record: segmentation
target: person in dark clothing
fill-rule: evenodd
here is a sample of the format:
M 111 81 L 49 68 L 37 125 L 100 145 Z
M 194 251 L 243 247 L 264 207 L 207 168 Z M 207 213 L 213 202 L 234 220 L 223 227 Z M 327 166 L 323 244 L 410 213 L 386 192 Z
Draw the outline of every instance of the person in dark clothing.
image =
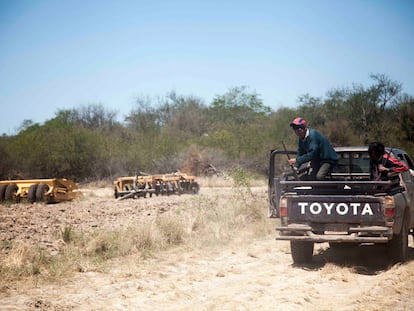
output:
M 296 158 L 292 158 L 288 160 L 289 164 L 297 169 L 303 164 L 310 161 L 311 173 L 306 179 L 315 180 L 322 180 L 329 174 L 337 163 L 338 157 L 334 149 L 328 139 L 316 130 L 307 127 L 306 121 L 300 117 L 296 117 L 290 124 L 295 133 L 299 137 L 298 142 L 298 149 Z
M 408 170 L 408 166 L 402 162 L 393 157 L 389 154 L 385 152 L 385 146 L 380 142 L 371 142 L 368 148 L 368 152 L 370 157 L 371 179 L 374 180 L 396 180 L 397 175 L 400 173 Z

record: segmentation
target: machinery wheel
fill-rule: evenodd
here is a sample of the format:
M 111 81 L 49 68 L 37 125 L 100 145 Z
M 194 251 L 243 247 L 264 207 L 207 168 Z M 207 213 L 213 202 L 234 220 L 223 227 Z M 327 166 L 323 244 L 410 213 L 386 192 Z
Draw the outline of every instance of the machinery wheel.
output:
M 180 183 L 178 184 L 177 193 L 179 195 L 184 194 L 185 191 L 182 185 L 182 183 Z
M 392 240 L 388 242 L 387 249 L 389 258 L 392 263 L 405 262 L 408 257 L 408 236 L 409 232 L 408 225 L 409 217 L 407 212 L 405 212 L 401 230 L 399 234 L 393 236 Z
M 8 185 L 0 185 L 0 202 L 5 200 L 5 193 L 7 186 Z
M 303 264 L 310 263 L 312 260 L 313 252 L 314 248 L 314 244 L 313 242 L 303 241 L 291 241 L 290 243 L 291 249 L 291 253 L 294 264 Z
M 28 202 L 32 203 L 36 202 L 36 193 L 38 185 L 39 184 L 33 184 L 29 187 L 28 194 Z
M 198 183 L 195 182 L 191 184 L 190 187 L 190 193 L 192 194 L 196 194 L 198 193 L 200 188 L 198 184 Z
M 167 194 L 167 187 L 166 183 L 163 183 L 162 185 L 161 183 L 160 190 L 161 195 L 163 195 Z
M 48 190 L 49 190 L 49 186 L 46 184 L 39 184 L 36 191 L 36 201 L 39 202 L 46 202 L 47 200 L 46 196 L 45 195 Z
M 173 184 L 174 183 L 168 182 L 167 185 L 167 195 L 170 195 L 174 193 L 175 188 Z
M 5 191 L 5 199 L 6 201 L 10 201 L 17 202 L 18 201 L 17 194 L 18 186 L 15 184 L 13 183 L 8 185 Z
M 155 192 L 156 196 L 159 196 L 161 193 L 161 185 L 156 185 L 155 188 Z

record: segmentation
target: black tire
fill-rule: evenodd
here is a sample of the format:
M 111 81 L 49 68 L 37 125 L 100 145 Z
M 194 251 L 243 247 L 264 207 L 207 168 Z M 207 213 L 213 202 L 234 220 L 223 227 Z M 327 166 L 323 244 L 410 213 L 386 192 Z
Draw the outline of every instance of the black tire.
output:
M 177 190 L 177 194 L 180 195 L 185 193 L 185 189 L 182 185 L 182 183 L 179 183 L 178 186 Z
M 167 185 L 167 195 L 170 195 L 174 193 L 175 189 L 175 187 L 173 183 L 172 182 L 168 182 Z
M 198 184 L 199 183 L 193 182 L 195 183 L 191 183 L 190 186 L 190 190 L 191 194 L 198 194 L 200 188 Z
M 46 184 L 39 184 L 36 191 L 36 201 L 39 202 L 46 202 L 47 200 L 46 193 L 49 189 L 49 186 Z
M 159 196 L 160 195 L 162 190 L 161 189 L 161 185 L 155 185 L 155 192 L 156 196 Z
M 168 188 L 168 183 L 164 183 L 163 186 L 163 195 L 168 195 L 168 190 L 169 186 Z
M 28 201 L 29 203 L 33 203 L 36 202 L 36 195 L 38 184 L 33 184 L 29 187 L 28 194 Z
M 392 264 L 405 262 L 408 258 L 408 240 L 409 230 L 408 226 L 409 216 L 407 212 L 405 212 L 403 220 L 401 230 L 399 234 L 393 236 L 392 240 L 388 243 L 387 248 L 389 259 Z
M 359 244 L 355 243 L 345 243 L 329 242 L 329 245 L 331 249 L 343 250 L 347 250 L 355 247 Z
M 294 265 L 295 264 L 306 264 L 311 262 L 312 260 L 314 247 L 314 243 L 313 242 L 303 241 L 291 241 L 290 243 L 291 249 L 291 253 Z
M 6 193 L 7 184 L 3 184 L 5 185 L 0 185 L 0 202 L 1 202 L 5 200 L 5 191 Z
M 14 184 L 9 184 L 6 189 L 5 194 L 5 200 L 8 201 L 17 202 L 18 200 L 17 193 L 18 187 L 17 185 L 13 183 Z

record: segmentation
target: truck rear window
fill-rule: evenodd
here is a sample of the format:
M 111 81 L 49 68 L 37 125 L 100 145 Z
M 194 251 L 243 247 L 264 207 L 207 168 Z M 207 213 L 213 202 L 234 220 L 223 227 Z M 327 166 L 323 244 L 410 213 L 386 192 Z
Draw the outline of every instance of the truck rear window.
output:
M 333 173 L 350 174 L 354 173 L 358 174 L 361 173 L 365 173 L 370 174 L 370 161 L 369 157 L 368 152 L 358 151 L 360 152 L 337 152 L 339 158 L 337 166 L 333 169 Z

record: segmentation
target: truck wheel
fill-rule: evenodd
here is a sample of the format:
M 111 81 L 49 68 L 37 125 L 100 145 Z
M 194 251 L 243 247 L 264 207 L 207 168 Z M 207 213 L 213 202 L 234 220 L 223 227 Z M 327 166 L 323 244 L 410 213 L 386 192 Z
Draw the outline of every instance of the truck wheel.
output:
M 13 183 L 14 184 L 9 184 L 6 189 L 5 194 L 5 200 L 8 201 L 12 201 L 17 202 L 18 200 L 17 193 L 18 187 L 17 185 Z
M 353 243 L 343 243 L 333 242 L 329 242 L 329 245 L 331 249 L 342 250 L 347 250 L 355 247 L 359 244 Z
M 388 255 L 390 259 L 391 263 L 405 262 L 408 257 L 408 236 L 409 232 L 408 225 L 408 214 L 407 211 L 404 215 L 404 217 L 400 233 L 393 236 L 392 240 L 388 243 L 387 247 Z
M 3 185 L 0 185 L 0 202 L 5 200 L 5 193 L 7 186 L 7 184 Z
M 313 242 L 301 241 L 291 241 L 290 243 L 291 249 L 291 253 L 294 264 L 303 264 L 308 263 L 312 261 L 313 252 L 314 248 L 314 244 Z
M 36 200 L 39 202 L 46 202 L 47 198 L 45 195 L 48 190 L 49 190 L 49 186 L 46 184 L 39 184 L 36 191 Z
M 32 203 L 36 202 L 36 193 L 38 185 L 39 184 L 33 184 L 29 187 L 28 194 L 28 200 L 31 204 Z

